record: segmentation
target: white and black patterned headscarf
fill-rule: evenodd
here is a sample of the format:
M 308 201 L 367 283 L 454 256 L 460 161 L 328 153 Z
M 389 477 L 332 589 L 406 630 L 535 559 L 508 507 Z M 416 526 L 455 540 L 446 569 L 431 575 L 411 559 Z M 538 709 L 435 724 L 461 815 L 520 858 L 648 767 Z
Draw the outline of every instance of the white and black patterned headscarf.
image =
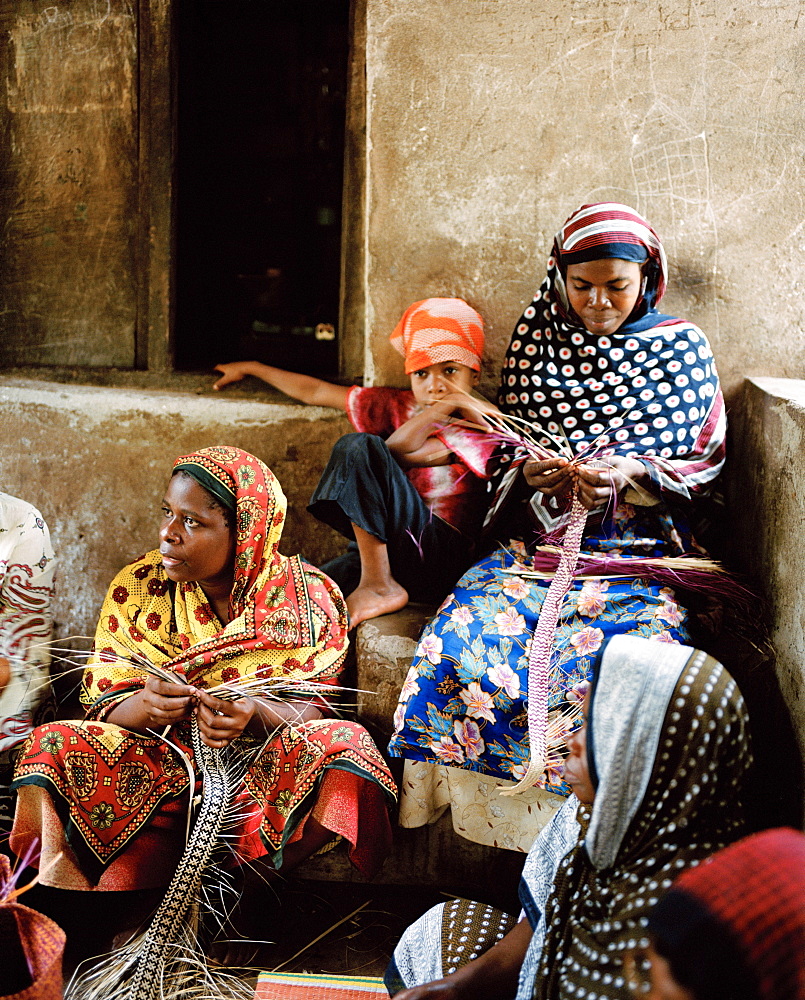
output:
M 527 956 L 518 995 L 554 1000 L 575 997 L 597 1000 L 629 997 L 622 962 L 629 951 L 646 946 L 648 914 L 678 874 L 744 834 L 744 787 L 751 762 L 745 707 L 734 679 L 709 655 L 682 645 L 671 646 L 632 636 L 616 636 L 606 646 L 594 677 L 587 733 L 587 754 L 596 796 L 591 810 L 580 806 L 581 837 L 557 867 L 536 873 L 529 889 L 542 916 Z M 540 835 L 543 841 L 553 834 L 550 826 Z M 571 797 L 561 811 L 574 809 Z M 523 877 L 529 883 L 527 862 Z
M 555 451 L 555 437 L 566 437 L 575 453 L 594 440 L 602 447 L 602 455 L 625 455 L 640 459 L 660 485 L 685 495 L 713 479 L 721 468 L 726 422 L 715 364 L 707 337 L 691 323 L 656 312 L 666 287 L 667 265 L 664 250 L 656 233 L 640 215 L 627 206 L 612 202 L 583 206 L 573 213 L 555 238 L 545 280 L 515 327 L 503 367 L 498 403 L 503 411 L 531 422 L 546 432 L 540 442 Z M 605 258 L 632 260 L 642 264 L 642 289 L 632 313 L 614 334 L 602 336 L 589 332 L 569 304 L 565 283 L 567 265 Z M 490 521 L 526 456 L 522 449 L 503 447 L 492 477 L 495 499 Z

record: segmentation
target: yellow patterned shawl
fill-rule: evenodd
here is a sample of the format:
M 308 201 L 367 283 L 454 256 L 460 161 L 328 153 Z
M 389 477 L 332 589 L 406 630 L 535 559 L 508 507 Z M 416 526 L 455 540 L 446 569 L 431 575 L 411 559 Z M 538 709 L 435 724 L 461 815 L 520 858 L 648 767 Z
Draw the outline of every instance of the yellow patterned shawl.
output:
M 304 682 L 335 683 L 347 646 L 348 617 L 342 594 L 327 576 L 297 557 L 282 557 L 278 549 L 287 503 L 278 481 L 262 462 L 240 449 L 216 446 L 178 459 L 176 465 L 195 463 L 220 480 L 236 497 L 236 528 L 235 580 L 230 605 L 233 620 L 223 628 L 200 587 L 194 583 L 173 584 L 165 574 L 158 549 L 151 551 L 121 570 L 110 586 L 97 627 L 93 654 L 84 675 L 81 698 L 91 717 L 103 720 L 113 707 L 143 687 L 147 676 L 141 665 L 145 660 L 178 673 L 199 688 L 210 688 L 249 677 L 284 678 L 298 683 L 300 695 L 306 691 Z

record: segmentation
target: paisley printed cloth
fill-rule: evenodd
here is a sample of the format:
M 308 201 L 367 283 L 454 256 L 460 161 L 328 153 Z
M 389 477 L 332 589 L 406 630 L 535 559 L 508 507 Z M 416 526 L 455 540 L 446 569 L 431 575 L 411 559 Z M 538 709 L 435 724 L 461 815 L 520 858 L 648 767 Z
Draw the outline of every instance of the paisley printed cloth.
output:
M 657 236 L 640 216 L 624 205 L 586 205 L 571 217 L 556 238 L 546 280 L 516 326 L 504 366 L 499 401 L 503 411 L 525 419 L 544 431 L 541 442 L 556 451 L 555 437 L 564 434 L 574 450 L 597 440 L 604 453 L 638 457 L 649 473 L 651 494 L 627 488 L 612 511 L 588 517 L 581 555 L 604 556 L 622 564 L 622 577 L 576 580 L 561 607 L 549 680 L 549 745 L 561 749 L 563 733 L 577 721 L 583 685 L 590 673 L 593 655 L 611 634 L 631 633 L 663 642 L 685 642 L 687 613 L 671 588 L 630 574 L 629 558 L 679 556 L 699 551 L 686 520 L 694 497 L 703 491 L 723 465 L 725 417 L 716 371 L 705 336 L 690 324 L 659 315 L 654 308 L 665 287 L 666 260 Z M 524 448 L 503 446 L 492 463 L 496 494 L 487 528 L 507 543 L 467 572 L 426 629 L 401 692 L 389 751 L 392 755 L 477 770 L 503 778 L 521 778 L 530 759 L 526 712 L 528 648 L 550 581 L 530 574 L 528 551 L 541 536 L 533 523 L 525 524 L 515 501 L 529 495 L 528 509 L 542 532 L 556 529 L 568 506 L 527 489 L 520 471 L 527 455 Z M 623 327 L 608 338 L 590 334 L 569 307 L 564 284 L 565 258 L 625 256 L 633 251 L 649 261 L 641 297 Z M 538 785 L 567 795 L 559 774 L 561 759 L 556 751 Z
M 37 707 L 49 693 L 48 673 L 52 625 L 50 605 L 53 594 L 56 563 L 47 526 L 39 511 L 29 503 L 0 492 L 0 656 L 9 661 L 11 672 L 10 682 L 0 694 L 0 763 L 4 763 L 8 751 L 23 741 L 33 727 Z
M 6 837 L 12 826 L 15 798 L 8 785 L 12 778 L 14 757 L 18 749 L 38 722 L 44 722 L 55 715 L 55 701 L 49 680 L 50 646 L 52 634 L 51 603 L 53 595 L 56 563 L 47 526 L 40 512 L 28 502 L 0 492 L 0 657 L 9 663 L 9 681 L 0 693 L 0 837 Z
M 164 802 L 184 796 L 191 784 L 186 765 L 166 742 L 103 722 L 113 707 L 143 688 L 148 674 L 137 664 L 144 659 L 181 675 L 200 689 L 251 678 L 292 682 L 292 697 L 310 692 L 309 682 L 336 684 L 347 643 L 347 616 L 342 594 L 324 574 L 298 559 L 281 556 L 278 547 L 287 501 L 273 475 L 261 461 L 235 448 L 210 448 L 191 456 L 228 480 L 237 498 L 237 540 L 231 610 L 235 617 L 223 629 L 200 587 L 193 582 L 174 586 L 165 575 L 157 549 L 124 568 L 112 582 L 100 617 L 92 660 L 85 671 L 81 696 L 88 709 L 87 721 L 52 724 L 33 731 L 17 765 L 14 786 L 39 785 L 48 790 L 65 826 L 65 833 L 82 864 L 96 878 L 130 843 Z M 283 729 L 260 748 L 244 734 L 230 751 L 252 754 L 246 785 L 261 813 L 260 834 L 266 852 L 281 865 L 282 849 L 307 814 L 327 768 L 348 770 L 378 784 L 392 798 L 395 787 L 384 761 L 363 727 L 347 720 L 322 720 Z M 192 761 L 186 723 L 172 729 L 169 739 Z

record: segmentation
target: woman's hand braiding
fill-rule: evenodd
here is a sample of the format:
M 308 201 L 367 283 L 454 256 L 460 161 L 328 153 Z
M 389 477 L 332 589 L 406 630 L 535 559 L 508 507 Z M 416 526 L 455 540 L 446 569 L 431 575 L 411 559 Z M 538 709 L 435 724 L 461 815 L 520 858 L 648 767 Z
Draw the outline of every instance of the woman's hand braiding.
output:
M 576 472 L 574 467 L 569 466 L 568 458 L 558 457 L 545 460 L 528 459 L 523 466 L 524 475 L 527 483 L 544 495 L 551 497 L 571 496 L 575 484 Z
M 199 689 L 196 714 L 202 741 L 209 747 L 219 749 L 226 746 L 243 733 L 256 711 L 255 703 L 250 698 L 242 698 L 232 701 L 227 701 L 216 698 Z
M 604 507 L 612 503 L 617 495 L 629 485 L 641 486 L 649 476 L 644 465 L 636 459 L 620 456 L 607 456 L 605 459 L 577 466 L 578 495 L 581 502 L 589 511 Z
M 165 681 L 149 674 L 139 698 L 140 708 L 144 715 L 144 727 L 156 729 L 175 725 L 190 716 L 195 705 L 196 690 L 186 684 Z

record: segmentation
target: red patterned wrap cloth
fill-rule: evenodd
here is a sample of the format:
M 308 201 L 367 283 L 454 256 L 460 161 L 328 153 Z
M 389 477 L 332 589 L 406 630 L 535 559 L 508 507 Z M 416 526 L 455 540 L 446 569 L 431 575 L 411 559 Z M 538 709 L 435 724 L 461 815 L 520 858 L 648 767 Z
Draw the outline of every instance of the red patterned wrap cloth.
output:
M 223 627 L 197 583 L 171 583 L 155 549 L 124 568 L 111 583 L 98 624 L 93 655 L 84 674 L 81 697 L 87 708 L 87 720 L 41 726 L 29 737 L 16 768 L 14 787 L 41 786 L 47 790 L 75 860 L 88 881 L 104 888 L 137 888 L 166 881 L 147 832 L 163 846 L 156 854 L 176 859 L 182 851 L 190 777 L 186 763 L 170 744 L 179 746 L 192 767 L 188 722 L 173 728 L 165 740 L 129 731 L 104 721 L 113 708 L 143 688 L 148 675 L 140 664 L 145 660 L 177 674 L 199 689 L 257 679 L 289 681 L 295 698 L 320 695 L 320 685 L 337 685 L 347 645 L 347 611 L 341 592 L 327 576 L 298 557 L 284 557 L 278 550 L 287 503 L 277 480 L 261 461 L 237 448 L 213 447 L 178 459 L 176 465 L 196 464 L 235 496 L 235 574 L 228 624 Z M 337 811 L 354 817 L 341 831 L 352 843 L 351 858 L 367 872 L 378 866 L 391 838 L 386 803 L 396 792 L 388 767 L 367 732 L 357 723 L 340 719 L 324 719 L 283 728 L 260 749 L 246 734 L 231 744 L 230 752 L 250 753 L 243 813 L 250 857 L 268 853 L 279 868 L 284 846 L 295 836 L 328 782 L 328 772 L 347 772 L 373 788 L 368 795 L 334 781 L 352 801 L 337 803 Z M 19 809 L 11 844 L 18 853 L 39 836 L 46 856 L 47 828 L 54 826 L 46 807 Z M 117 879 L 108 874 L 113 866 L 126 873 Z

